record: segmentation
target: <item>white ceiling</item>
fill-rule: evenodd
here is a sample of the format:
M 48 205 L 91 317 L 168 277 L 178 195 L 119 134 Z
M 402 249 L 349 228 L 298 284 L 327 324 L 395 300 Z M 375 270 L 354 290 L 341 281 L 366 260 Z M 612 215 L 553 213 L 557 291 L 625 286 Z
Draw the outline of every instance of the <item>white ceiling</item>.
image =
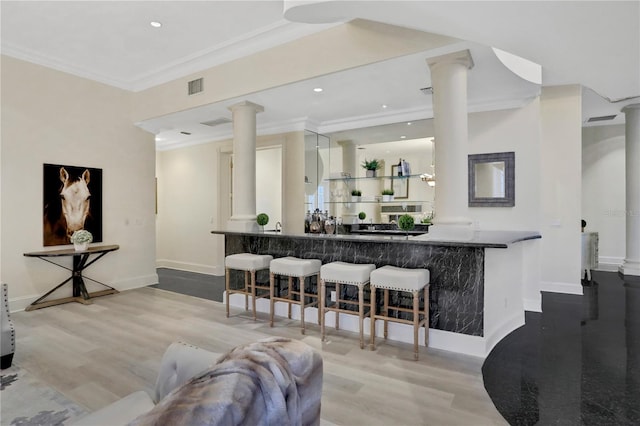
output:
M 469 110 L 474 111 L 521 106 L 539 93 L 539 86 L 520 79 L 503 67 L 488 46 L 494 46 L 536 62 L 543 66 L 543 85 L 580 84 L 584 86 L 583 117 L 618 114 L 616 119 L 604 124 L 621 123 L 624 117 L 619 111 L 625 104 L 640 102 L 640 9 L 637 2 L 518 2 L 359 1 L 307 2 L 302 6 L 290 8 L 296 2 L 268 1 L 80 1 L 4 1 L 0 3 L 2 53 L 129 90 L 137 91 L 325 29 L 337 22 L 363 18 L 468 40 L 450 47 L 451 51 L 469 48 L 476 64 L 469 74 Z M 425 59 L 436 52 L 421 53 L 256 93 L 199 108 L 145 121 L 140 126 L 157 134 L 159 149 L 230 137 L 232 125 L 204 126 L 201 122 L 231 116 L 227 107 L 240 100 L 249 100 L 265 107 L 265 112 L 258 115 L 259 134 L 305 128 L 327 134 L 352 128 L 414 120 L 431 116 L 431 99 L 418 89 L 432 85 Z M 282 17 L 285 6 L 289 8 L 286 17 L 301 22 L 324 22 L 320 24 L 293 23 Z M 152 19 L 164 23 L 158 30 L 149 26 Z M 320 86 L 325 90 L 318 95 L 312 89 Z

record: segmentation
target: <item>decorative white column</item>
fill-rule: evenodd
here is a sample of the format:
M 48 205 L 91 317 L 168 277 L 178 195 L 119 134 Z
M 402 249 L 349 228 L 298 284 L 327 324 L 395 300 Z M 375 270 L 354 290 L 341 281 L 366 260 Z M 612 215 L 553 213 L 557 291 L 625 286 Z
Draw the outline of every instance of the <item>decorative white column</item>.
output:
M 234 137 L 233 142 L 233 171 L 232 176 L 233 180 L 232 191 L 233 196 L 232 205 L 232 214 L 227 226 L 228 230 L 241 231 L 258 231 L 256 220 L 256 114 L 265 110 L 262 106 L 246 101 L 228 107 L 232 112 Z
M 624 275 L 629 275 L 640 276 L 640 104 L 635 104 L 624 107 L 622 111 L 625 113 L 625 153 L 626 197 L 626 252 L 625 259 L 618 271 Z
M 431 74 L 431 79 L 433 90 L 433 97 L 435 152 L 436 163 L 435 168 L 436 183 L 435 192 L 435 224 L 470 225 L 472 221 L 463 214 L 467 211 L 468 193 L 467 164 L 468 146 L 467 87 L 467 70 L 473 67 L 473 61 L 468 50 L 457 52 L 427 59 Z

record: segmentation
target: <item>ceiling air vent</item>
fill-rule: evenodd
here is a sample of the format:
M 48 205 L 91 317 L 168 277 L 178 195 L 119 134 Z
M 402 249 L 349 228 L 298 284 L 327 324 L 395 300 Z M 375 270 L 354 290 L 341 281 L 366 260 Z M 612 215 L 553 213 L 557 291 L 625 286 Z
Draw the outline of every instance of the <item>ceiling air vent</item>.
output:
M 433 87 L 424 87 L 426 88 L 421 88 L 420 91 L 425 95 L 432 95 L 433 93 Z
M 222 118 L 219 118 L 199 123 L 201 124 L 213 127 L 231 122 L 233 120 L 224 117 L 220 117 Z
M 612 120 L 618 115 L 616 114 L 612 115 L 603 116 L 595 117 L 591 117 L 586 121 L 589 122 L 595 122 Z
M 203 80 L 204 79 L 201 78 L 194 80 L 188 82 L 188 95 L 192 95 L 203 91 Z

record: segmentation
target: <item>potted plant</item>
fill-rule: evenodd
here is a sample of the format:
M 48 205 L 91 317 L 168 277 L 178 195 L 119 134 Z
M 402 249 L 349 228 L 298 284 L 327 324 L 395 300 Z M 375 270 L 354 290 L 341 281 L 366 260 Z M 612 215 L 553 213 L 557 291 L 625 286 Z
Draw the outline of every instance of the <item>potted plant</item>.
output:
M 432 211 L 431 213 L 430 213 L 424 217 L 421 221 L 422 224 L 426 224 L 431 225 L 432 223 L 432 222 L 434 216 Z
M 358 217 L 361 221 L 365 221 L 364 220 L 366 217 L 366 213 L 362 211 L 360 213 L 359 211 Z
M 400 216 L 398 220 L 398 225 L 400 229 L 406 232 L 406 235 L 408 239 L 408 231 L 414 230 L 415 224 L 414 217 L 408 214 L 403 214 L 405 215 Z
M 71 243 L 73 243 L 75 251 L 83 251 L 87 250 L 88 244 L 93 241 L 93 237 L 91 233 L 86 230 L 82 229 L 74 231 L 74 232 L 70 238 Z
M 351 201 L 354 202 L 360 202 L 361 200 L 362 193 L 361 190 L 355 189 L 351 191 Z
M 394 193 L 393 189 L 383 189 L 382 192 L 382 201 L 386 202 L 394 200 L 393 199 Z
M 366 171 L 366 177 L 376 177 L 376 171 L 381 168 L 381 164 L 379 160 L 375 159 L 370 160 L 370 161 L 365 158 L 365 159 L 361 165 Z
M 264 226 L 268 223 L 269 219 L 269 216 L 265 213 L 261 213 L 257 215 L 256 220 L 256 221 L 261 228 L 262 232 L 264 232 Z

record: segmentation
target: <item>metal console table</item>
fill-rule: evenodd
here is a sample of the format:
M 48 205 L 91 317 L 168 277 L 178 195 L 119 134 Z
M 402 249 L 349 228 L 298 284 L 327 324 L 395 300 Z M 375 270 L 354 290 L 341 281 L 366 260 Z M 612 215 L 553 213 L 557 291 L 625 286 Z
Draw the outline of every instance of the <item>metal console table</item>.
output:
M 82 271 L 103 257 L 108 253 L 119 249 L 119 245 L 104 245 L 100 246 L 92 246 L 83 251 L 77 251 L 74 249 L 65 249 L 23 253 L 27 257 L 36 257 L 60 267 L 71 271 L 71 276 L 42 296 L 25 308 L 25 311 L 28 311 L 71 302 L 76 302 L 84 304 L 92 304 L 91 298 L 120 293 L 116 289 L 93 279 L 86 277 L 88 279 L 109 288 L 108 289 L 91 293 L 87 291 L 83 278 Z M 53 300 L 43 301 L 47 297 L 64 285 L 70 281 L 73 281 L 73 296 Z M 72 269 L 51 260 L 48 258 L 64 257 L 68 257 L 73 256 Z M 89 261 L 91 255 L 97 255 L 97 256 Z

